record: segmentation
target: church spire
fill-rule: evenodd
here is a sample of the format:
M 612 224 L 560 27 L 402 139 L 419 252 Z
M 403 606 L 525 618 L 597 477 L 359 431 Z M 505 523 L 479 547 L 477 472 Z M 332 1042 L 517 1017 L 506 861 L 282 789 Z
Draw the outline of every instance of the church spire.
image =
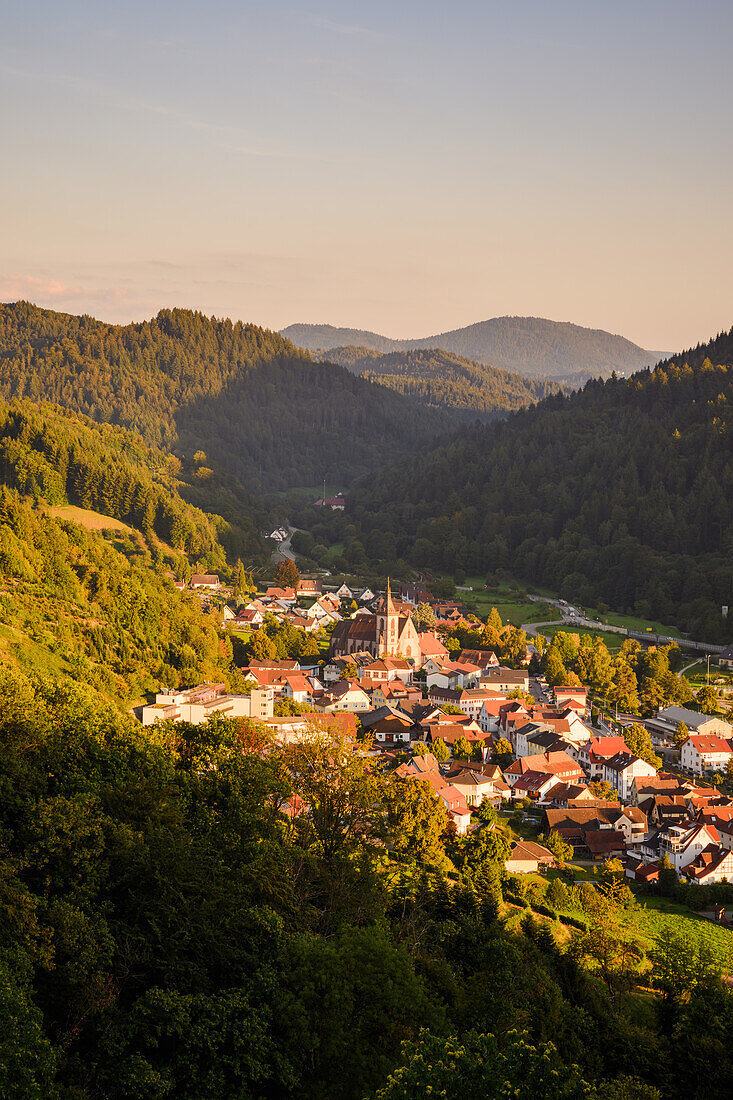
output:
M 391 594 L 390 578 L 388 576 L 387 580 L 386 601 L 385 609 L 387 616 L 396 614 Z

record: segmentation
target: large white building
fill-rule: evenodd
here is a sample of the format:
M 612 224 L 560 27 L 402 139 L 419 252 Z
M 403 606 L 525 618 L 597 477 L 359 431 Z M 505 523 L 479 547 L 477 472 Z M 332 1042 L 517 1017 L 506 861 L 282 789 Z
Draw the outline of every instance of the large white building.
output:
M 142 707 L 142 724 L 149 725 L 164 721 L 187 722 L 196 725 L 204 723 L 208 718 L 217 714 L 227 718 L 245 717 L 255 719 L 272 718 L 274 695 L 272 687 L 254 688 L 250 695 L 229 695 L 223 683 L 213 684 L 203 684 L 188 689 L 157 692 L 155 703 Z
M 718 770 L 722 771 L 733 757 L 733 739 L 727 739 L 715 734 L 691 734 L 681 746 L 680 755 L 680 762 L 683 768 L 690 770 L 697 775 Z

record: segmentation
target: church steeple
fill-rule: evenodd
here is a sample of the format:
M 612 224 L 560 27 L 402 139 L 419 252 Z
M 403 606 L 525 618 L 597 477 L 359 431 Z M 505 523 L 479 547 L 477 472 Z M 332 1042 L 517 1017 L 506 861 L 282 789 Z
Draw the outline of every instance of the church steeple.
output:
M 386 612 L 387 616 L 392 615 L 396 613 L 392 600 L 391 593 L 390 579 L 388 576 L 387 580 L 386 601 Z
M 379 656 L 394 656 L 397 652 L 398 640 L 399 616 L 392 599 L 390 579 L 388 576 L 385 600 L 377 618 L 377 632 L 378 652 Z

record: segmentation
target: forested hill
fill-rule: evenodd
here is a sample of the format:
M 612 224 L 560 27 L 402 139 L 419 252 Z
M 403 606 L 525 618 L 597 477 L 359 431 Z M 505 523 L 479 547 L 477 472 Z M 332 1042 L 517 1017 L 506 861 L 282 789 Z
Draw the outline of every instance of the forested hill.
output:
M 411 340 L 393 340 L 371 332 L 320 325 L 295 324 L 281 332 L 297 346 L 313 351 L 325 351 L 346 345 L 355 345 L 383 353 L 419 348 L 439 348 L 465 358 L 530 377 L 547 377 L 571 386 L 580 386 L 590 377 L 609 377 L 614 371 L 625 376 L 653 364 L 660 357 L 658 353 L 644 350 L 623 337 L 601 330 L 535 317 L 499 317 L 437 335 Z
M 121 425 L 139 432 L 148 443 L 174 450 L 189 458 L 200 449 L 207 454 L 206 468 L 232 475 L 252 490 L 319 484 L 324 479 L 346 486 L 352 478 L 432 439 L 449 423 L 442 412 L 417 406 L 403 397 L 359 378 L 344 369 L 315 362 L 277 334 L 252 325 L 216 319 L 185 310 L 163 310 L 151 321 L 122 326 L 107 325 L 88 316 L 78 317 L 41 309 L 25 302 L 0 306 L 0 396 L 52 401 L 101 421 Z
M 731 635 L 721 616 L 721 605 L 733 605 L 733 368 L 704 361 L 698 366 L 671 364 L 630 378 L 589 382 L 583 391 L 550 397 L 538 406 L 512 414 L 505 422 L 473 429 L 460 438 L 423 456 L 419 468 L 386 470 L 353 488 L 345 515 L 331 522 L 356 525 L 356 536 L 367 546 L 374 531 L 396 537 L 396 555 L 423 567 L 453 572 L 458 566 L 471 576 L 506 568 L 530 582 L 548 584 L 572 600 L 594 606 L 600 601 L 611 607 L 677 623 L 712 642 Z
M 221 639 L 216 618 L 202 612 L 197 598 L 175 590 L 169 574 L 186 577 L 194 565 L 201 571 L 227 572 L 226 546 L 230 554 L 249 557 L 265 551 L 256 529 L 235 527 L 188 504 L 179 496 L 178 461 L 150 448 L 130 432 L 81 420 L 77 415 L 26 401 L 0 404 L 0 663 L 80 682 L 117 701 L 127 701 L 159 687 L 235 676 L 230 643 Z
M 699 343 L 695 348 L 691 348 L 677 355 L 664 360 L 660 365 L 667 366 L 673 364 L 682 364 L 686 363 L 692 366 L 699 366 L 707 359 L 714 363 L 721 363 L 733 367 L 733 327 L 728 331 L 721 332 L 718 336 L 706 343 Z
M 534 380 L 460 357 L 438 348 L 409 350 L 382 354 L 367 348 L 346 346 L 317 354 L 319 359 L 337 363 L 362 376 L 432 406 L 449 408 L 471 414 L 477 413 L 495 415 L 531 404 L 558 390 L 558 384 L 539 379 Z

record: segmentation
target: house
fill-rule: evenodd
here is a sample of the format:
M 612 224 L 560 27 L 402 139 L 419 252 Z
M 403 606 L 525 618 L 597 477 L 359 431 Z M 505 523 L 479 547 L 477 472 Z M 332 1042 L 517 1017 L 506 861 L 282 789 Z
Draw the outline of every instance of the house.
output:
M 629 806 L 623 808 L 620 815 L 615 824 L 615 828 L 622 833 L 627 848 L 642 843 L 646 836 L 648 827 L 647 816 L 637 807 Z
M 410 604 L 414 607 L 421 602 L 430 602 L 435 599 L 425 584 L 417 583 L 419 584 L 406 583 L 399 586 L 399 598 L 404 602 Z
M 274 660 L 258 662 L 251 661 L 249 665 L 241 669 L 246 679 L 260 687 L 273 686 L 276 695 L 282 695 L 284 688 L 284 675 L 300 671 L 300 664 L 295 660 Z
M 267 537 L 275 541 L 280 542 L 286 540 L 289 533 L 287 528 L 283 526 L 280 526 L 273 529 Z
M 547 751 L 558 739 L 556 732 L 541 724 L 528 720 L 520 726 L 515 727 L 514 734 L 514 750 L 517 757 L 523 757 L 534 753 Z M 544 742 L 538 746 L 534 739 L 541 734 Z
M 555 858 L 549 850 L 540 845 L 530 841 L 521 840 L 514 843 L 510 854 L 505 861 L 505 869 L 508 874 L 515 874 L 538 873 L 540 869 L 544 869 L 548 867 L 555 867 L 557 863 Z
M 590 854 L 590 858 L 595 861 L 599 861 L 614 858 L 624 859 L 626 855 L 626 844 L 624 834 L 616 828 L 587 829 L 584 834 L 584 843 Z
M 387 706 L 382 706 L 377 709 L 361 714 L 360 719 L 363 731 L 367 734 L 371 734 L 379 744 L 390 744 L 399 743 L 409 745 L 413 728 L 413 723 L 409 716 L 397 709 Z
M 236 622 L 245 625 L 256 627 L 260 626 L 264 621 L 264 614 L 259 610 L 254 610 L 240 609 L 236 616 Z
M 500 666 L 489 669 L 480 675 L 480 687 L 489 688 L 505 692 L 516 690 L 527 692 L 529 687 L 529 676 L 526 670 L 514 670 Z
M 625 863 L 625 873 L 627 877 L 637 882 L 648 884 L 658 882 L 660 862 L 658 861 L 645 862 L 640 854 L 636 853 L 628 853 Z
M 371 603 L 376 597 L 374 592 L 370 588 L 366 587 L 356 594 L 355 597 L 358 603 Z
M 346 711 L 357 713 L 370 710 L 371 704 L 368 696 L 356 680 L 339 680 L 329 689 L 318 695 L 314 698 L 314 704 L 319 710 L 331 713 L 338 711 Z
M 545 794 L 543 801 L 556 807 L 566 808 L 570 805 L 577 806 L 587 805 L 592 806 L 598 802 L 588 786 L 572 782 L 559 781 L 555 778 L 554 784 Z
M 404 685 L 401 680 L 395 680 L 375 687 L 372 691 L 372 703 L 373 707 L 386 706 L 397 706 L 403 703 L 422 702 L 422 692 L 420 687 Z
M 314 506 L 321 507 L 327 507 L 333 510 L 343 511 L 345 508 L 345 500 L 342 494 L 340 492 L 337 496 L 330 498 L 323 497 L 314 501 Z
M 455 743 L 463 738 L 471 744 L 472 749 L 478 744 L 484 750 L 484 736 L 475 723 L 457 723 L 453 721 L 438 722 L 427 726 L 427 743 L 432 744 L 436 739 L 441 739 L 453 754 Z
M 719 666 L 725 667 L 733 669 L 733 644 L 726 647 L 719 653 L 717 658 Z
M 399 766 L 396 770 L 395 774 L 400 777 L 416 776 L 422 776 L 430 771 L 440 772 L 438 762 L 434 755 L 428 752 L 421 756 L 413 756 L 411 760 Z
M 579 747 L 577 760 L 590 780 L 603 779 L 605 766 L 608 760 L 621 753 L 628 751 L 623 737 L 612 736 L 610 737 L 595 737 Z
M 697 775 L 718 770 L 724 770 L 727 764 L 733 757 L 733 738 L 729 739 L 724 738 L 714 733 L 691 734 L 682 745 L 680 751 L 680 760 L 681 766 Z
M 499 666 L 499 661 L 494 651 L 488 650 L 479 650 L 463 649 L 459 655 L 459 661 L 466 662 L 475 665 L 483 672 Z
M 499 722 L 502 712 L 502 708 L 505 703 L 505 699 L 501 696 L 494 696 L 489 699 L 484 699 L 478 716 L 477 721 L 482 731 L 486 734 L 493 734 L 499 732 Z
M 262 720 L 262 724 L 268 727 L 278 744 L 285 745 L 300 740 L 309 735 L 314 728 L 333 732 L 340 736 L 344 736 L 353 740 L 356 736 L 356 726 L 353 714 L 341 712 L 337 714 L 319 714 L 311 713 L 301 716 L 270 717 Z
M 454 821 L 458 835 L 465 835 L 470 824 L 471 815 L 462 793 L 445 779 L 438 771 L 430 771 L 425 773 L 422 778 L 430 784 L 437 795 L 443 802 L 448 812 L 449 820 Z
M 538 771 L 527 771 L 513 781 L 510 790 L 510 798 L 515 801 L 528 798 L 534 801 L 544 801 L 547 793 L 557 782 L 556 777 L 552 772 Z
M 591 807 L 569 807 L 565 809 L 548 808 L 544 810 L 541 821 L 541 831 L 545 833 L 555 832 L 575 848 L 577 858 L 582 858 L 584 853 L 590 852 L 584 838 L 589 831 L 612 830 L 622 813 L 618 805 L 607 803 L 602 805 L 597 804 Z
M 506 783 L 500 778 L 493 778 L 476 769 L 457 764 L 447 772 L 446 777 L 464 796 L 466 802 L 469 807 L 479 807 L 485 800 L 496 808 L 500 806 L 503 798 L 509 797 L 510 789 Z
M 603 778 L 616 790 L 623 801 L 629 801 L 631 793 L 631 784 L 634 779 L 644 776 L 651 776 L 656 775 L 656 769 L 645 761 L 627 751 L 618 753 L 605 762 L 604 767 Z
M 588 688 L 581 686 L 556 686 L 554 689 L 554 696 L 557 707 L 569 707 L 584 714 L 587 710 Z
M 296 584 L 296 593 L 298 597 L 302 597 L 319 596 L 322 591 L 321 581 L 315 578 L 301 577 Z
M 695 859 L 684 867 L 684 875 L 692 883 L 706 885 L 725 881 L 729 882 L 733 881 L 733 851 L 711 845 L 701 851 Z
M 283 673 L 282 678 L 283 685 L 282 694 L 300 704 L 312 704 L 315 692 L 322 690 L 322 685 L 308 678 L 301 672 L 296 672 Z
M 444 659 L 440 661 L 431 657 L 422 667 L 426 673 L 426 684 L 429 689 L 436 687 L 456 689 L 476 686 L 478 682 L 480 671 L 478 667 L 469 663 Z
M 268 687 L 254 689 L 250 695 L 229 695 L 222 683 L 205 683 L 192 688 L 158 692 L 154 703 L 142 707 L 142 725 L 147 726 L 167 721 L 184 722 L 199 725 L 216 715 L 228 718 L 245 717 L 255 719 L 272 717 L 274 692 Z
M 218 574 L 193 574 L 191 578 L 190 587 L 193 589 L 216 590 L 222 588 Z
M 658 773 L 657 775 L 647 777 L 641 776 L 633 780 L 631 786 L 631 803 L 637 805 L 649 797 L 654 797 L 658 794 L 671 794 L 682 793 L 683 786 L 685 781 L 676 776 L 666 773 Z
M 336 589 L 334 594 L 339 600 L 353 600 L 353 595 L 352 591 L 344 581 L 340 587 Z
M 582 770 L 576 762 L 564 752 L 549 752 L 520 758 L 504 770 L 504 779 L 512 786 L 520 777 L 528 772 L 551 773 L 558 780 L 575 781 L 583 776 Z
M 659 852 L 661 857 L 667 856 L 678 875 L 689 864 L 696 860 L 702 852 L 712 846 L 716 849 L 722 847 L 720 835 L 714 826 L 685 822 L 668 827 L 659 833 Z

